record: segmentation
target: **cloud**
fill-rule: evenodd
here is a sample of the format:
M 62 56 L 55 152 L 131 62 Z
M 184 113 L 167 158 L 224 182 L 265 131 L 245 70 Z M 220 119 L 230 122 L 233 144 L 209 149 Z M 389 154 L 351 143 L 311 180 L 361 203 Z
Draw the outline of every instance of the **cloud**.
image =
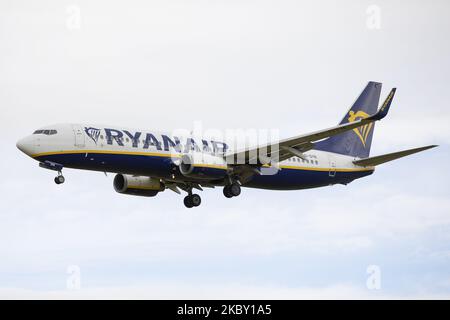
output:
M 166 283 L 143 286 L 90 288 L 77 290 L 42 291 L 12 288 L 0 288 L 0 298 L 5 299 L 334 299 L 367 298 L 371 296 L 369 292 L 349 286 L 344 285 L 322 288 L 282 288 L 267 286 L 248 286 L 237 284 L 229 284 L 210 286 L 190 284 L 184 284 Z M 372 296 L 377 298 L 377 294 Z
M 387 294 L 381 290 L 371 290 L 346 284 L 341 284 L 324 287 L 306 287 L 296 288 L 269 286 L 249 286 L 236 283 L 209 285 L 182 283 L 157 283 L 149 285 L 118 287 L 102 287 L 82 288 L 78 290 L 31 290 L 16 288 L 0 288 L 0 299 L 122 299 L 172 299 L 183 300 L 210 299 L 214 300 L 231 299 L 280 300 L 285 299 L 289 300 L 300 299 L 326 299 L 330 300 L 343 299 L 450 299 L 450 294 L 436 294 L 424 292 L 420 292 L 404 295 L 395 295 Z

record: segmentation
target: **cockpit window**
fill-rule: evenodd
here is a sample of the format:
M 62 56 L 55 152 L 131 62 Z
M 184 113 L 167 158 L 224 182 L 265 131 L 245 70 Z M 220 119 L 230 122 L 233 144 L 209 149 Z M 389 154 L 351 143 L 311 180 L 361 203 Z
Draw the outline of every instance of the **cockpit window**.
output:
M 32 134 L 39 134 L 52 135 L 57 134 L 57 130 L 49 129 L 45 129 L 47 130 L 37 130 Z

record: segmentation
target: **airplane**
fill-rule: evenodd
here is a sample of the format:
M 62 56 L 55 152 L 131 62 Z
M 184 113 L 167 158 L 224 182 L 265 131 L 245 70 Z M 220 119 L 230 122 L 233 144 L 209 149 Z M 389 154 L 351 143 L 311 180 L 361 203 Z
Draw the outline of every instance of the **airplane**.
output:
M 375 123 L 387 115 L 397 88 L 392 89 L 383 104 L 378 108 L 382 84 L 370 81 L 337 126 L 241 150 L 230 150 L 225 142 L 196 138 L 189 136 L 185 139 L 169 134 L 145 130 L 135 130 L 112 126 L 101 126 L 89 124 L 58 124 L 43 127 L 17 142 L 17 148 L 39 162 L 40 167 L 56 171 L 55 184 L 64 184 L 63 168 L 71 168 L 116 173 L 112 183 L 115 191 L 122 194 L 148 197 L 152 197 L 168 189 L 180 194 L 180 189 L 187 193 L 183 200 L 187 209 L 201 205 L 201 197 L 192 191 L 207 188 L 222 187 L 224 196 L 230 198 L 240 196 L 242 187 L 276 190 L 295 190 L 341 184 L 345 185 L 357 179 L 371 175 L 378 165 L 435 147 L 431 145 L 377 156 L 369 157 Z

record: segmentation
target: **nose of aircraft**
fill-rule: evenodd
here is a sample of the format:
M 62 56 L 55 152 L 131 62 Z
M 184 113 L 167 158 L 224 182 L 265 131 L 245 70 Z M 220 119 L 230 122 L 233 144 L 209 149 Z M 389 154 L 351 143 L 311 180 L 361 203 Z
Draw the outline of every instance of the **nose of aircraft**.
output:
M 17 148 L 21 151 L 28 155 L 30 155 L 32 154 L 33 144 L 33 140 L 31 136 L 29 136 L 19 140 L 16 144 Z

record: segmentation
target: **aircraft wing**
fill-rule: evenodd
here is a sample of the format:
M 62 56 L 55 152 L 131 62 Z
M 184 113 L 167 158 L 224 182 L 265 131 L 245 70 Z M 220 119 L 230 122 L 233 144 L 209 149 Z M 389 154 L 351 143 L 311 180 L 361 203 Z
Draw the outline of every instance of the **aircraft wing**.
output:
M 277 143 L 264 145 L 259 147 L 225 155 L 227 163 L 232 164 L 266 164 L 272 162 L 280 162 L 293 156 L 304 157 L 302 153 L 314 148 L 314 142 L 322 139 L 327 138 L 382 119 L 387 115 L 396 90 L 394 87 L 380 108 L 375 114 L 363 119 L 322 130 L 282 140 Z
M 402 151 L 386 154 L 378 156 L 371 157 L 355 161 L 353 161 L 354 164 L 360 166 L 374 166 L 387 162 L 416 153 L 432 148 L 436 147 L 438 145 L 431 145 L 423 147 L 417 148 Z

